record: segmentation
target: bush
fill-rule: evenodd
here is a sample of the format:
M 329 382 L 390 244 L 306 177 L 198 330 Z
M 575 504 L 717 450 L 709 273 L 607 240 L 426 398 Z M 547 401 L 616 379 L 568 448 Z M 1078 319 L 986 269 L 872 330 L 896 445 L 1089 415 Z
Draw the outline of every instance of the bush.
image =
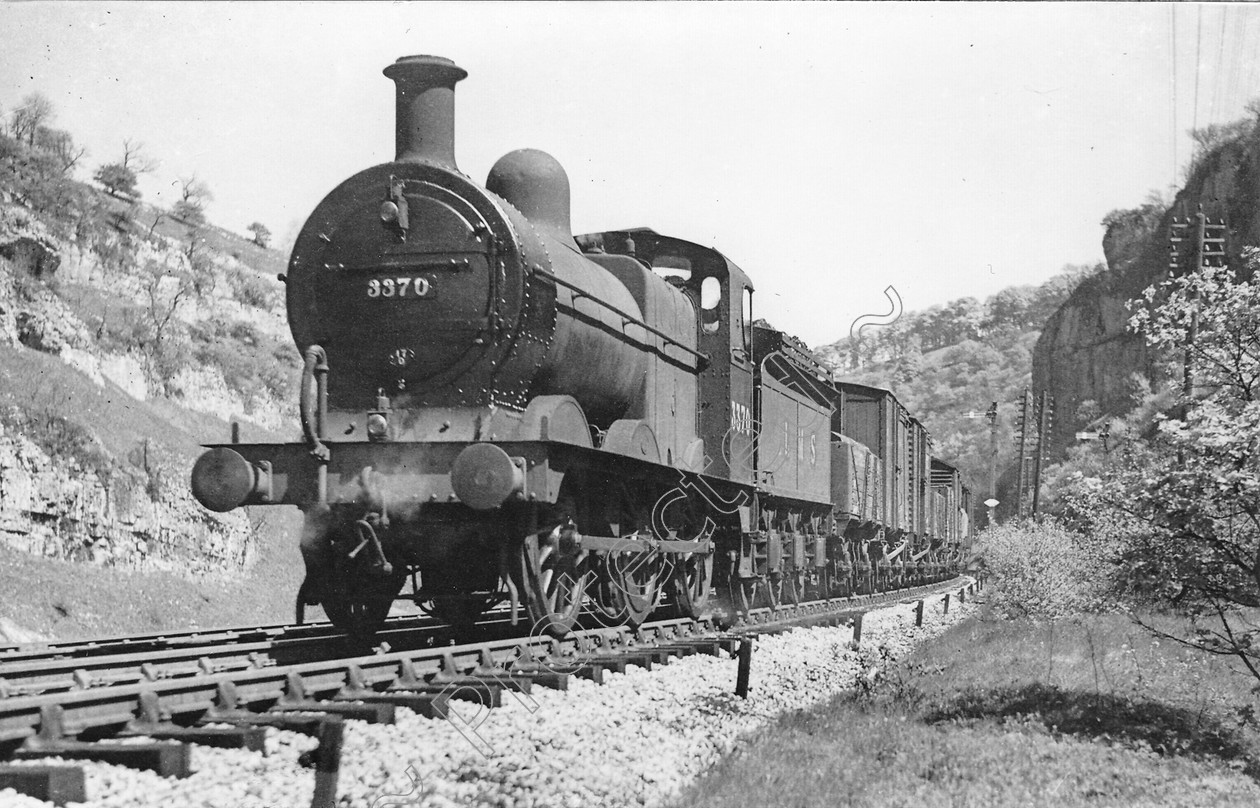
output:
M 75 462 L 82 469 L 97 476 L 103 484 L 108 484 L 116 469 L 113 458 L 100 441 L 89 429 L 52 411 L 50 406 L 41 412 L 12 407 L 0 413 L 0 422 L 6 430 L 22 434 L 54 460 Z
M 236 299 L 247 306 L 252 306 L 269 312 L 280 305 L 279 290 L 274 282 L 270 282 L 266 279 L 251 272 L 240 272 L 234 279 L 235 295 Z
M 1084 612 L 1100 611 L 1109 604 L 1108 587 L 1112 566 L 1107 548 L 1101 543 L 1074 532 L 1056 521 L 1002 523 L 984 530 L 976 539 L 976 552 L 982 557 L 987 570 L 996 580 L 989 602 L 996 611 L 1006 617 L 1026 616 L 1056 618 Z
M 261 389 L 266 391 L 279 401 L 288 400 L 293 393 L 296 369 L 301 363 L 292 342 L 278 339 L 260 331 L 247 322 L 213 319 L 195 325 L 190 330 L 194 359 L 199 364 L 220 369 L 227 386 L 247 400 Z

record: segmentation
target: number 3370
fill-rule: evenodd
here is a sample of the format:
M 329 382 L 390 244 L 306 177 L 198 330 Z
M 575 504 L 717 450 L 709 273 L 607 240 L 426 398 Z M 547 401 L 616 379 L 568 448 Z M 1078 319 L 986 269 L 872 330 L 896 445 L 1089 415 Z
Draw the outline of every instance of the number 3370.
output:
M 431 285 L 428 279 L 423 277 L 400 277 L 396 278 L 374 279 L 368 280 L 367 293 L 368 298 L 417 297 L 424 297 L 429 295 L 431 291 Z

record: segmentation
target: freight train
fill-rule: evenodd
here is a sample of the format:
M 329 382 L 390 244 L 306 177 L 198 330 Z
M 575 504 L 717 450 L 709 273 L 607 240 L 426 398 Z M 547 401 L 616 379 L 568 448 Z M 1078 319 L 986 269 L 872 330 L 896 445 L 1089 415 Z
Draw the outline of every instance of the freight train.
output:
M 190 474 L 194 496 L 217 513 L 252 505 L 295 505 L 305 513 L 300 547 L 306 570 L 296 609 L 320 604 L 331 621 L 355 636 L 371 636 L 397 599 L 406 599 L 464 631 L 495 607 L 559 637 L 585 612 L 632 627 L 660 608 L 695 617 L 716 607 L 737 611 L 921 583 L 944 577 L 969 534 L 970 495 L 956 468 L 933 456 L 929 432 L 887 390 L 837 382 L 798 340 L 754 319 L 750 277 L 717 250 L 641 228 L 573 236 L 568 178 L 556 159 L 532 148 L 511 152 L 495 163 L 483 187 L 459 172 L 454 159 L 454 87 L 468 73 L 443 57 L 401 57 L 383 72 L 396 83 L 396 159 L 350 176 L 317 206 L 297 238 L 284 280 L 288 320 L 303 361 L 299 442 L 209 444 Z

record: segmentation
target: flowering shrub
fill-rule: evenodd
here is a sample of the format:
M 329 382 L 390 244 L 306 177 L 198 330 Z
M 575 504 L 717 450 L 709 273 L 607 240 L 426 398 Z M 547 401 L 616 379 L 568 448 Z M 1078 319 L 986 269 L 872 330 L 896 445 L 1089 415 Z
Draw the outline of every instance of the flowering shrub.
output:
M 995 585 L 989 595 L 989 602 L 996 612 L 1006 617 L 1028 616 L 1054 618 L 1103 609 L 1108 603 L 1107 591 L 1111 568 L 1109 548 L 1069 529 L 1060 523 L 1048 520 L 1004 523 L 988 528 L 977 537 L 976 546 Z

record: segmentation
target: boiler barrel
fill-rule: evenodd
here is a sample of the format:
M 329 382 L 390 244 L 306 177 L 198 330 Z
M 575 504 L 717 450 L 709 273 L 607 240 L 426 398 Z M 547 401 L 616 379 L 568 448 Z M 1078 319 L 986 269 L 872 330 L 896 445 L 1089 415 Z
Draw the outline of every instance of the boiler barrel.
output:
M 644 345 L 655 341 L 641 326 L 642 312 L 628 289 L 608 271 L 563 244 L 548 244 L 552 259 L 552 271 L 558 280 L 556 295 L 557 316 L 553 340 L 535 380 L 534 393 L 539 395 L 564 393 L 574 396 L 583 407 L 590 422 L 606 424 L 625 415 L 627 409 L 638 397 L 646 375 L 647 359 Z M 570 284 L 582 291 L 575 291 L 565 284 Z

